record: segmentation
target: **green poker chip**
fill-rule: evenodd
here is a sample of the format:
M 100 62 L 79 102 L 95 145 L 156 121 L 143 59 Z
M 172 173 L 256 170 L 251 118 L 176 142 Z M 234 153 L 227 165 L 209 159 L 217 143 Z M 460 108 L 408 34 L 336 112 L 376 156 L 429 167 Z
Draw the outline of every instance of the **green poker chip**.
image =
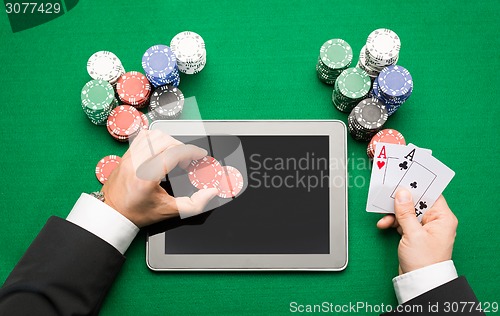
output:
M 321 60 L 327 68 L 334 69 L 342 69 L 347 67 L 351 64 L 353 56 L 352 49 L 350 45 L 345 41 L 341 39 L 332 39 L 325 42 L 322 46 L 320 50 L 320 56 Z
M 113 88 L 111 84 L 104 80 L 91 80 L 85 84 L 81 92 L 81 102 L 84 113 L 85 113 L 93 124 L 102 125 L 106 120 L 110 112 L 118 103 L 115 97 Z
M 114 95 L 114 90 L 112 86 L 109 82 L 102 80 L 90 80 L 83 88 L 81 94 L 81 100 L 83 106 L 93 110 L 104 110 L 108 108 L 112 103 L 115 98 Z
M 344 96 L 351 99 L 356 99 L 354 100 L 365 98 L 368 94 L 370 90 L 371 86 L 371 81 L 369 75 L 363 70 L 359 68 L 353 67 L 355 68 L 349 68 L 343 71 L 337 79 L 336 84 L 340 93 Z
M 337 78 L 334 84 L 334 90 L 332 96 L 332 102 L 337 109 L 343 112 L 350 112 L 359 102 L 367 97 L 371 88 L 371 80 L 368 74 L 361 68 L 354 67 L 352 68 L 348 68 L 341 73 Z
M 341 39 L 330 39 L 321 46 L 317 64 L 316 65 L 316 70 L 318 78 L 323 82 L 330 85 L 334 85 L 336 79 L 342 72 L 350 66 L 353 56 L 351 47 L 348 43 Z

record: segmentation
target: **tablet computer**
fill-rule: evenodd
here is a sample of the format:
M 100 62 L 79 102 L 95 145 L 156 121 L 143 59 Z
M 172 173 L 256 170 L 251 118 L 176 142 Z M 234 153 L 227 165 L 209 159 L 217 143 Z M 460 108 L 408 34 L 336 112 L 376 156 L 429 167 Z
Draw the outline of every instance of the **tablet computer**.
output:
M 290 121 L 193 121 L 171 120 L 153 122 L 149 129 L 162 131 L 185 143 L 190 143 L 204 148 L 223 165 L 230 165 L 241 171 L 244 181 L 242 191 L 234 198 L 215 198 L 211 202 L 211 210 L 189 218 L 168 220 L 150 227 L 148 231 L 146 251 L 146 260 L 149 268 L 156 271 L 231 270 L 344 270 L 348 260 L 347 216 L 347 175 L 346 168 L 347 156 L 345 123 L 336 120 Z M 186 170 L 171 172 L 161 184 L 163 188 L 173 195 L 172 185 L 174 178 L 176 186 L 186 185 L 182 194 L 194 193 L 197 189 L 190 183 Z

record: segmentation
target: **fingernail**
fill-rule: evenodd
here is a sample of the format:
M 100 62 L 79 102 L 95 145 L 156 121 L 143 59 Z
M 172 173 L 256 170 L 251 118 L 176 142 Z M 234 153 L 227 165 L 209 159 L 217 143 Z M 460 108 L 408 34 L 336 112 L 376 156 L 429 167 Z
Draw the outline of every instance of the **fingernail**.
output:
M 402 204 L 407 203 L 411 201 L 412 197 L 409 191 L 405 189 L 398 189 L 398 191 L 396 193 L 396 202 L 400 204 Z

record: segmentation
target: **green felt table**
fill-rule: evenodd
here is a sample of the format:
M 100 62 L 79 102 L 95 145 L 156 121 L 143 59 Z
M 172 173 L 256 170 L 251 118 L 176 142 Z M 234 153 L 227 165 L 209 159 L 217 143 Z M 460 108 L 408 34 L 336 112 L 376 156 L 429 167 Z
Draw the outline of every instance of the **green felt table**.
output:
M 397 32 L 403 42 L 399 62 L 411 71 L 415 84 L 413 95 L 385 125 L 403 133 L 407 141 L 433 150 L 433 154 L 457 173 L 444 193 L 460 222 L 454 252 L 454 261 L 460 274 L 466 275 L 480 301 L 498 301 L 500 252 L 498 180 L 500 175 L 495 162 L 499 154 L 498 119 L 499 115 L 498 88 L 500 65 L 498 26 L 500 4 L 497 0 L 471 1 L 380 1 L 172 1 L 111 1 L 82 1 L 68 13 L 50 22 L 22 32 L 12 33 L 5 13 L 0 14 L 1 177 L 0 202 L 0 282 L 5 279 L 50 215 L 66 216 L 81 193 L 100 189 L 93 171 L 97 161 L 107 154 L 122 155 L 128 147 L 113 140 L 104 127 L 93 126 L 80 108 L 80 90 L 89 79 L 86 69 L 87 58 L 97 50 L 110 50 L 119 56 L 127 70 L 141 70 L 141 56 L 150 45 L 168 42 L 179 31 L 193 30 L 205 37 L 208 64 L 200 74 L 182 77 L 181 88 L 186 97 L 196 96 L 203 119 L 338 119 L 345 122 L 348 117 L 331 106 L 331 87 L 321 83 L 314 73 L 320 45 L 329 38 L 342 38 L 353 46 L 355 63 L 369 33 L 376 28 L 387 27 Z M 102 315 L 255 315 L 288 314 L 290 301 L 304 304 L 364 302 L 372 304 L 396 304 L 391 280 L 397 273 L 397 249 L 399 237 L 394 231 L 380 232 L 374 225 L 381 215 L 364 212 L 370 173 L 365 143 L 357 142 L 348 137 L 349 183 L 349 265 L 344 272 L 310 273 L 153 273 L 145 265 L 145 233 L 140 233 L 127 252 L 127 261 L 103 306 Z

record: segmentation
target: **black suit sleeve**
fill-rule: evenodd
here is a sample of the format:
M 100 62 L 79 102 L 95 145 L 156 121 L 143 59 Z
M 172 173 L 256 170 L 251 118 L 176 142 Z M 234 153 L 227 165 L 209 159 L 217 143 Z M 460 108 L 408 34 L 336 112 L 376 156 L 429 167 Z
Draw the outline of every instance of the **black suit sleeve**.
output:
M 0 315 L 94 315 L 98 313 L 103 300 L 125 261 L 125 257 L 111 245 L 93 234 L 70 222 L 57 217 L 51 217 L 11 273 L 0 290 Z
M 438 315 L 486 315 L 480 311 L 479 312 L 478 301 L 466 279 L 462 276 L 427 292 L 403 304 L 403 307 L 411 308 L 415 308 L 415 311 L 409 312 L 394 312 L 383 314 L 384 315 L 403 315 L 407 316 L 412 315 L 418 316 L 431 315 L 433 316 Z M 458 308 L 458 310 L 446 305 L 446 303 L 451 303 L 456 302 L 455 308 Z M 429 306 L 437 306 L 439 310 L 429 310 Z M 422 312 L 416 312 L 417 306 L 422 306 Z M 465 301 L 469 305 L 464 306 Z M 473 301 L 475 305 L 471 305 Z M 462 307 L 466 308 L 462 311 Z M 471 307 L 473 307 L 471 312 Z

